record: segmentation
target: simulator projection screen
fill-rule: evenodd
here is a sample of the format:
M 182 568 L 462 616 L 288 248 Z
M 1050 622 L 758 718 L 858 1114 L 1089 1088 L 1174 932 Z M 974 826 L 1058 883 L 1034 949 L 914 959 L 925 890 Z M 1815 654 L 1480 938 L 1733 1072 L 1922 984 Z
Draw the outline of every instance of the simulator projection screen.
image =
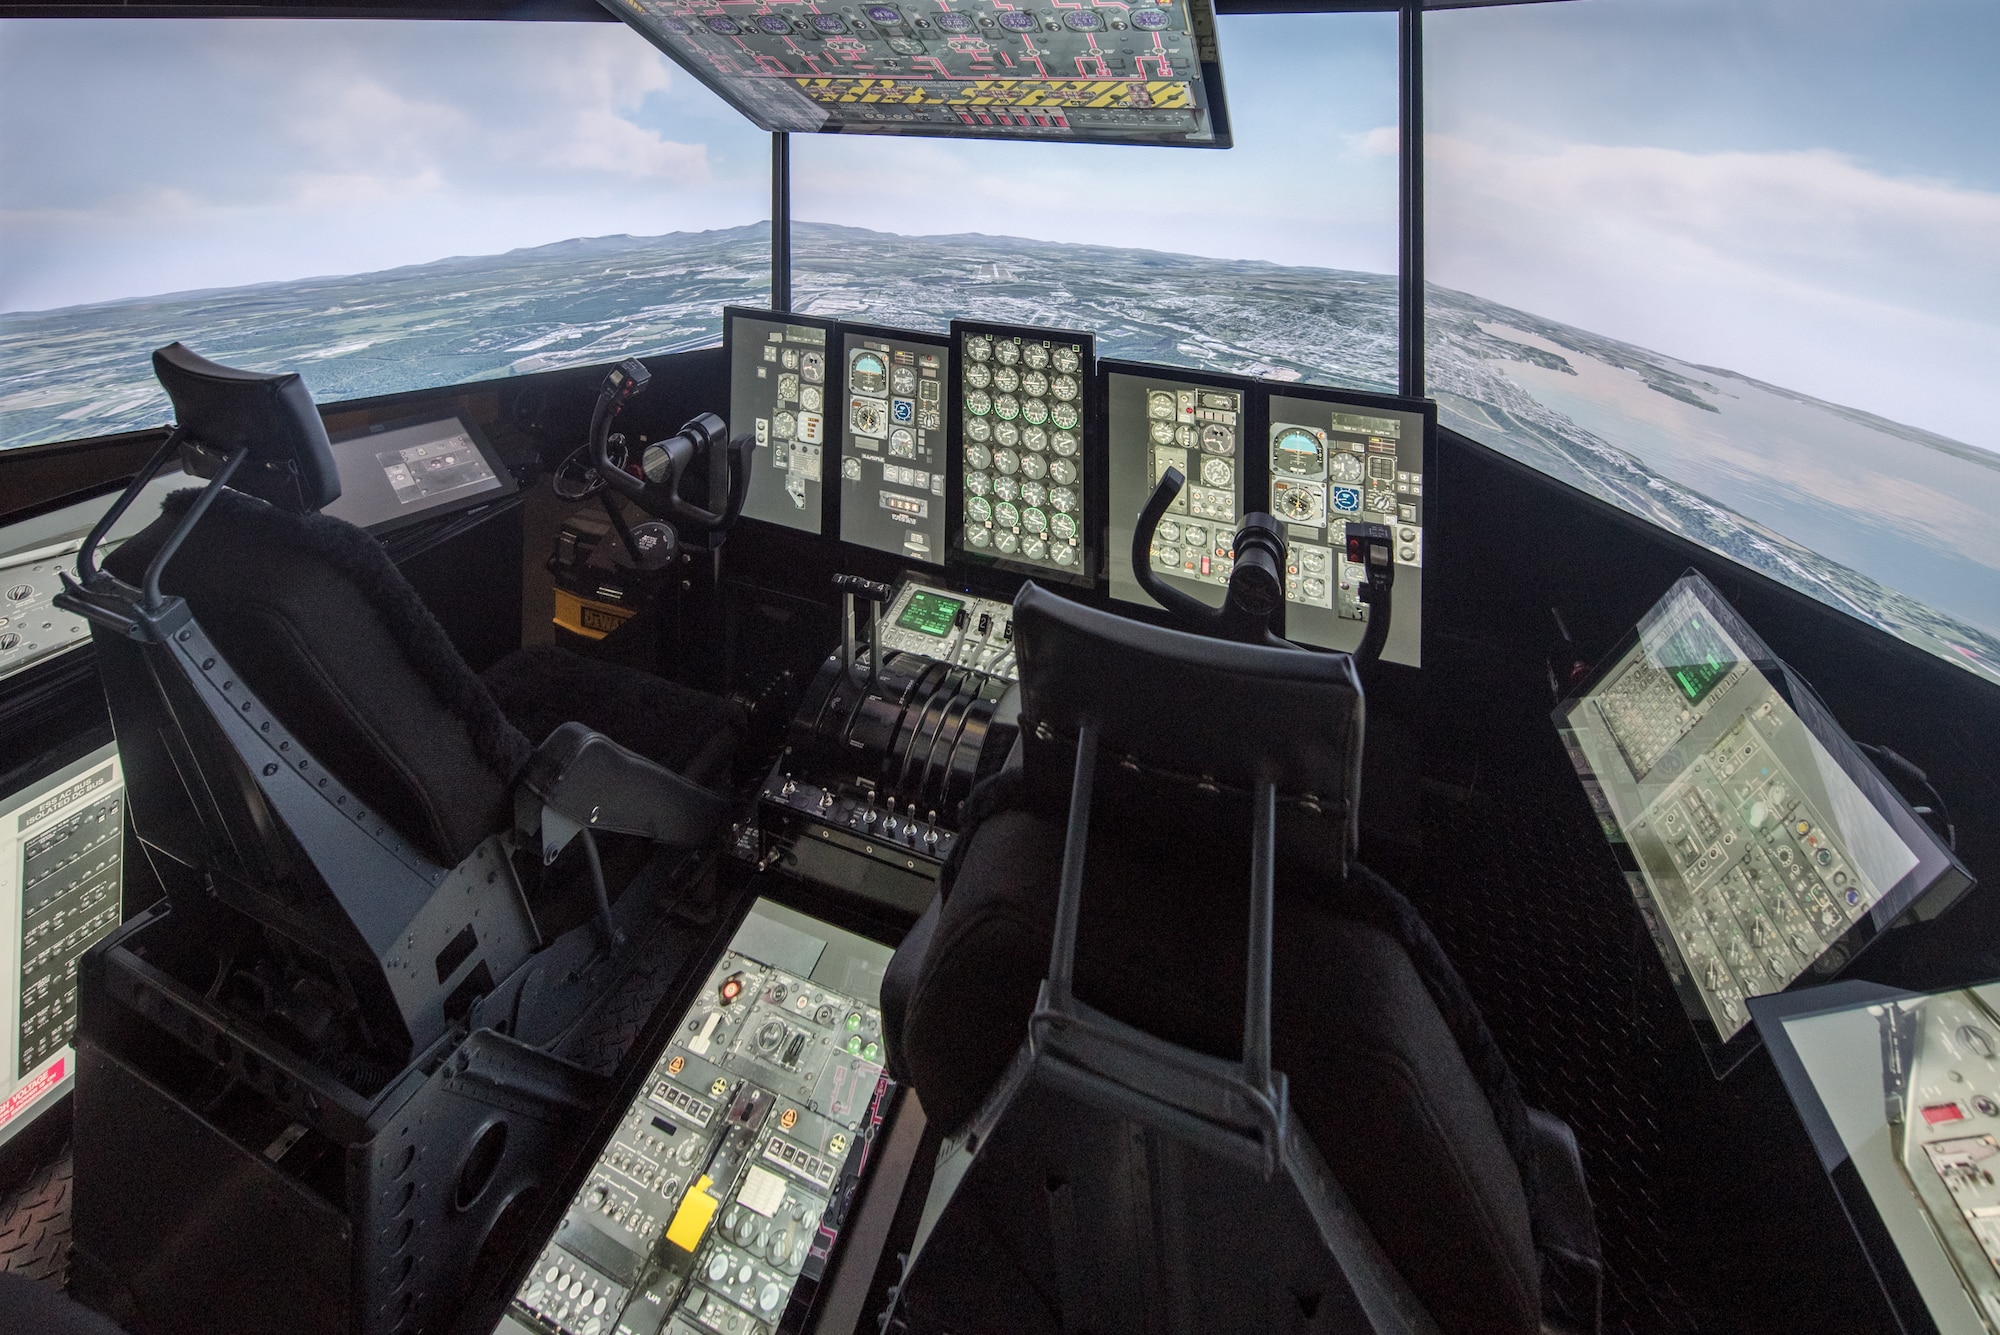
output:
M 1145 0 L 1015 5 L 999 0 L 898 0 L 894 3 L 770 3 L 765 0 L 602 0 L 605 5 L 761 128 L 772 131 L 897 134 L 1213 147 L 1231 146 L 1210 0 Z
M 1658 948 L 1719 1071 L 1753 1045 L 1747 1000 L 1786 989 L 1806 975 L 1830 977 L 1929 888 L 1963 874 L 1931 833 L 1895 795 L 1813 697 L 1700 575 L 1689 573 L 1654 606 L 1622 649 L 1555 712 L 1558 726 L 1608 836 L 1629 855 L 1628 878 Z

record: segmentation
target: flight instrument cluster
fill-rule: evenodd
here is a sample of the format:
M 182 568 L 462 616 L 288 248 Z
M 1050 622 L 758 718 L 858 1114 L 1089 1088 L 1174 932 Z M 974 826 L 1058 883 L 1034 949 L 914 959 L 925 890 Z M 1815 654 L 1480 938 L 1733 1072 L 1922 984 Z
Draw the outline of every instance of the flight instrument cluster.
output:
M 1088 335 L 953 322 L 957 378 L 956 406 L 962 425 L 962 544 L 968 553 L 1073 577 L 1089 576 L 1084 458 L 1085 420 L 1093 405 L 1093 339 Z
M 1016 6 L 999 0 L 895 0 L 842 4 L 753 0 L 606 0 L 607 6 L 760 127 L 781 132 L 846 132 L 1228 147 L 1230 142 L 1211 4 L 1204 0 L 1093 0 Z

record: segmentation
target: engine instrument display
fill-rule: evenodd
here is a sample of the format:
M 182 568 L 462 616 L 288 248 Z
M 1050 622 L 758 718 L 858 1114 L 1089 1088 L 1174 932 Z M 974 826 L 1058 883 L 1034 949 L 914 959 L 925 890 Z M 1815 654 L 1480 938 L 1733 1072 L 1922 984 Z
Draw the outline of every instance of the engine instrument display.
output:
M 964 555 L 1080 583 L 1091 582 L 1093 554 L 1088 531 L 1090 466 L 1084 446 L 1096 406 L 1094 343 L 1090 334 L 952 322 L 955 418 L 959 444 L 956 462 L 959 481 L 959 551 Z
M 1362 568 L 1345 560 L 1344 526 L 1350 522 L 1382 523 L 1391 529 L 1397 566 L 1390 634 L 1382 657 L 1416 667 L 1420 660 L 1424 518 L 1424 474 L 1428 440 L 1434 432 L 1434 409 L 1417 403 L 1369 396 L 1307 395 L 1291 390 L 1269 395 L 1267 431 L 1270 512 L 1285 525 L 1289 545 L 1286 598 L 1288 638 L 1320 647 L 1350 650 L 1360 643 L 1369 611 L 1358 592 L 1365 579 Z
M 1131 568 L 1131 549 L 1138 515 L 1166 468 L 1177 468 L 1187 481 L 1156 529 L 1150 553 L 1152 571 L 1211 605 L 1220 605 L 1231 573 L 1235 532 L 1245 509 L 1245 471 L 1250 385 L 1230 378 L 1108 362 L 1104 369 L 1109 515 L 1108 562 L 1112 597 L 1150 605 Z
M 897 0 L 839 5 L 768 0 L 602 0 L 605 5 L 761 128 L 773 132 L 838 132 L 1170 145 L 1227 148 L 1230 142 L 1211 0 L 1094 0 L 1019 7 L 999 0 Z
M 829 440 L 829 414 L 845 410 L 829 401 L 839 393 L 843 375 L 831 366 L 830 321 L 726 307 L 724 339 L 730 370 L 729 424 L 732 437 L 752 430 L 756 443 L 743 515 L 815 534 L 824 532 L 823 491 Z
M 1849 740 L 1704 579 L 1690 572 L 1653 608 L 1621 650 L 1555 712 L 1566 744 L 1610 838 L 1629 858 L 1628 875 L 1644 918 L 1718 1069 L 1727 1069 L 1750 1042 L 1748 999 L 1836 973 L 1881 929 L 1942 880 L 1965 884 L 1946 850 L 1884 783 Z
M 903 610 L 894 623 L 897 627 L 938 639 L 948 636 L 955 627 L 957 615 L 964 604 L 962 600 L 924 589 L 913 591 Z
M 842 325 L 841 354 L 846 389 L 841 414 L 843 445 L 840 460 L 840 535 L 842 540 L 931 565 L 943 563 L 946 531 L 946 456 L 945 389 L 949 364 L 949 342 L 944 338 Z

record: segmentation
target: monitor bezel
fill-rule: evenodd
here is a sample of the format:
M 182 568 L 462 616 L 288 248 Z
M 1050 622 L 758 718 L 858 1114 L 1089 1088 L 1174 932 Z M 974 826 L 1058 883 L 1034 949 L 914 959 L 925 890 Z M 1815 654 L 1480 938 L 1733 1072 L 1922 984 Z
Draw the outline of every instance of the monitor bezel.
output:
M 843 399 L 847 397 L 846 381 L 847 343 L 848 336 L 930 344 L 934 343 L 944 355 L 945 397 L 941 404 L 948 418 L 943 423 L 946 487 L 943 533 L 936 562 L 919 561 L 901 552 L 891 553 L 844 537 L 844 506 L 839 487 L 833 488 L 828 500 L 833 509 L 831 530 L 843 545 L 923 569 L 943 570 L 953 555 L 951 542 L 950 494 L 956 450 L 950 415 L 950 382 L 953 376 L 951 355 L 952 339 L 949 330 L 942 332 L 913 330 L 881 325 L 839 321 L 843 374 Z M 850 435 L 846 412 L 841 413 L 839 462 L 846 458 Z
M 1104 442 L 1098 431 L 1103 384 L 1094 333 L 1079 330 L 953 318 L 950 324 L 951 360 L 947 398 L 950 420 L 947 425 L 947 551 L 950 559 L 971 568 L 984 568 L 1084 588 L 1098 588 L 1107 516 Z M 965 449 L 962 379 L 963 341 L 969 333 L 1073 342 L 1081 348 L 1085 365 L 1079 374 L 1091 399 L 1079 417 L 1084 485 L 1081 558 L 1077 572 L 985 552 L 969 546 L 964 540 L 963 483 Z
M 501 485 L 417 511 L 398 514 L 366 526 L 363 530 L 378 537 L 446 516 L 479 508 L 517 494 L 522 489 L 514 471 L 462 407 L 454 406 L 441 413 L 433 411 L 375 420 L 328 435 L 338 471 L 341 448 L 368 437 L 419 426 L 456 421 L 488 464 Z
M 733 388 L 734 384 L 735 321 L 738 317 L 819 328 L 828 335 L 830 348 L 837 343 L 843 326 L 840 320 L 765 308 L 729 305 L 722 308 L 725 412 L 731 440 L 749 428 L 740 428 L 734 420 Z M 828 487 L 823 462 L 819 527 L 815 530 L 781 523 L 744 513 L 739 518 L 739 522 L 792 533 L 823 538 L 838 532 L 838 486 Z M 832 452 L 836 469 L 840 451 L 836 447 Z

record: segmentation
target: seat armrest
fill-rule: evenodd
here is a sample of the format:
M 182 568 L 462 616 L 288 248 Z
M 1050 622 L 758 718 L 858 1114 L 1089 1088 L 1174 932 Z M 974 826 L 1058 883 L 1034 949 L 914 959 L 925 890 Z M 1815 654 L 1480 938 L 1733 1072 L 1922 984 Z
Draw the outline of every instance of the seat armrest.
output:
M 1537 1251 L 1541 1255 L 1544 1316 L 1553 1319 L 1547 1329 L 1596 1332 L 1601 1326 L 1602 1256 L 1594 1212 L 1574 1134 L 1565 1122 L 1546 1112 L 1531 1108 L 1527 1110 L 1536 1177 L 1532 1223 Z
M 517 825 L 525 832 L 542 831 L 545 857 L 551 857 L 579 828 L 642 836 L 662 844 L 691 848 L 710 841 L 728 819 L 729 800 L 633 752 L 578 722 L 561 724 L 538 746 L 516 782 Z

